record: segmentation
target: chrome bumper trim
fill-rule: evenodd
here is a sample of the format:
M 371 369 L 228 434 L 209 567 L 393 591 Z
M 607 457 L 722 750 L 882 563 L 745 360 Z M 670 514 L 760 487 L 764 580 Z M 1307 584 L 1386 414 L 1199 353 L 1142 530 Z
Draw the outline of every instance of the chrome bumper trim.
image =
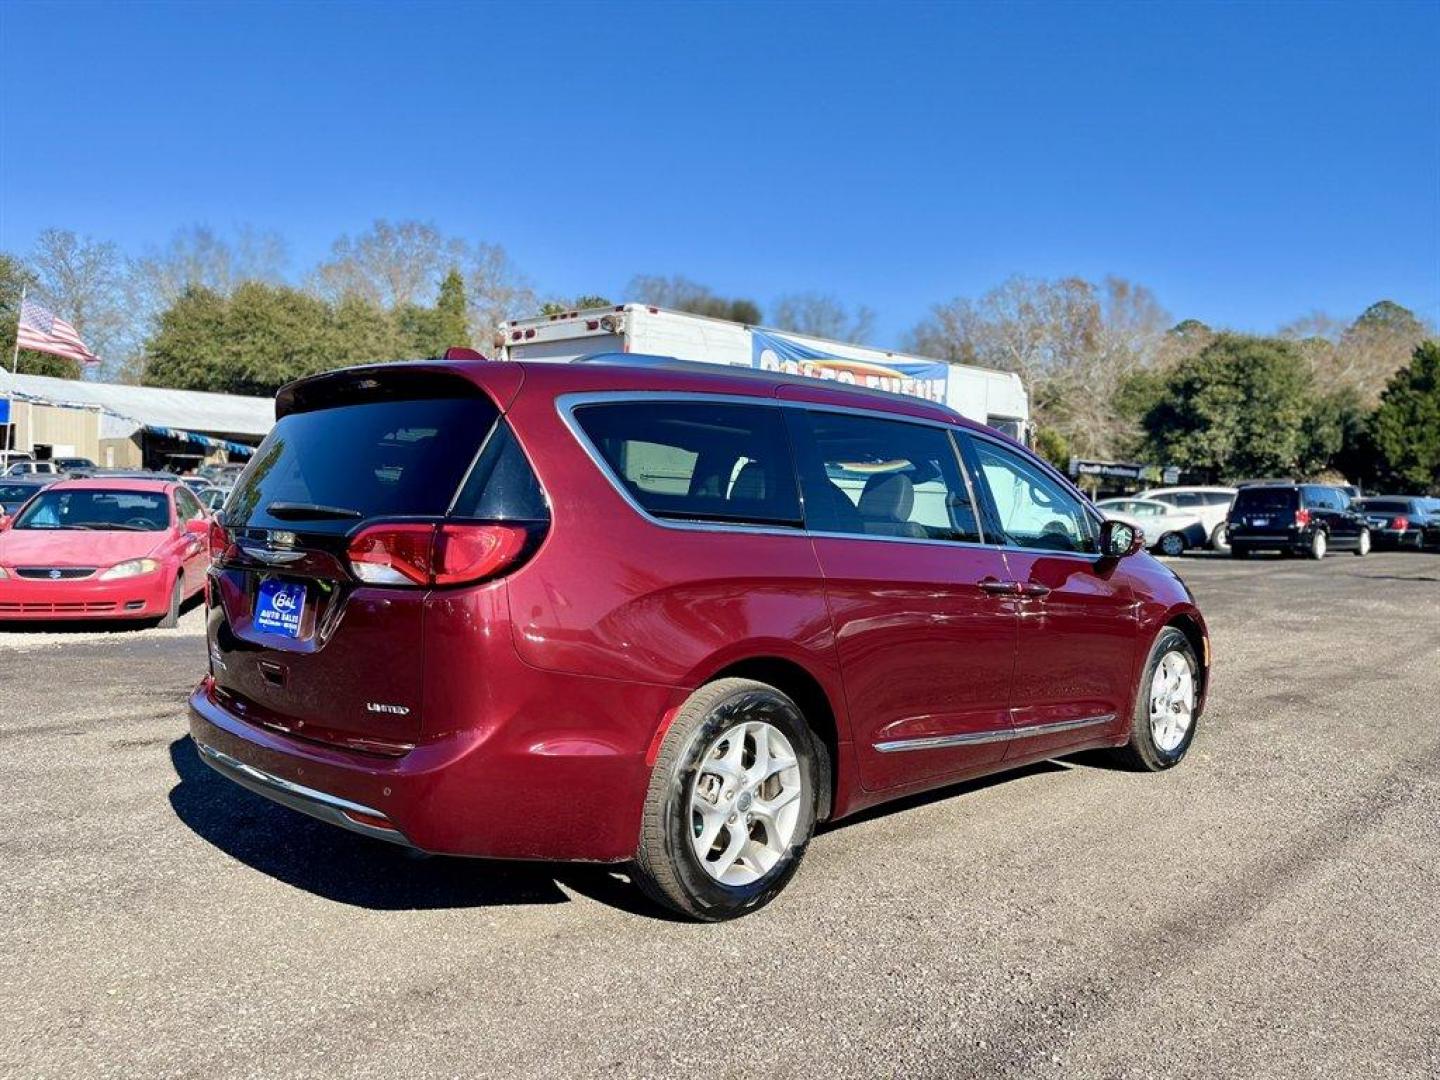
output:
M 1099 716 L 1014 728 L 962 733 L 950 735 L 921 737 L 886 741 L 873 744 L 877 751 L 886 753 L 979 745 L 998 742 L 1004 742 L 1059 733 L 1113 722 L 1116 718 L 1114 713 Z
M 374 827 L 347 817 L 345 811 L 390 820 L 383 812 L 319 790 L 295 783 L 261 770 L 197 740 L 195 744 L 203 761 L 222 775 L 247 789 L 307 815 L 361 834 L 405 846 L 414 846 L 397 830 Z

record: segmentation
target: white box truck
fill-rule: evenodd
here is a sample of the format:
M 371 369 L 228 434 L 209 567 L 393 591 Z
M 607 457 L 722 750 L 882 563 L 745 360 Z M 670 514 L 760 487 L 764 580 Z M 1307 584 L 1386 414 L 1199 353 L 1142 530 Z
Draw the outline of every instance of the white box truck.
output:
M 1029 426 L 1028 395 L 1018 375 L 819 338 L 632 303 L 610 307 L 572 311 L 503 323 L 502 359 L 568 362 L 588 355 L 611 352 L 659 355 L 687 360 L 798 374 L 908 394 L 945 404 L 968 418 L 986 423 L 1018 439 L 1026 440 Z

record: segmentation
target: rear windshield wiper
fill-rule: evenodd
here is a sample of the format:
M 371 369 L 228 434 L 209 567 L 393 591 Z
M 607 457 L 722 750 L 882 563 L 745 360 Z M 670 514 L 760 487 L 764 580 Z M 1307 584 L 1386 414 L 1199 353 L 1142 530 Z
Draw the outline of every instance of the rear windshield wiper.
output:
M 290 502 L 273 502 L 266 507 L 266 514 L 279 519 L 351 519 L 364 517 L 362 512 L 348 508 L 317 504 Z

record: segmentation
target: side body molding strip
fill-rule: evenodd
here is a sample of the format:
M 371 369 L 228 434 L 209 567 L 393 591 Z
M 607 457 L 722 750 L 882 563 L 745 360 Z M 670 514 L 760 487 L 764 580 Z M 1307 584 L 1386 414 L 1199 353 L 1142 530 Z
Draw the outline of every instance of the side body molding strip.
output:
M 932 736 L 884 741 L 873 744 L 877 751 L 886 753 L 968 746 L 999 742 L 1005 742 L 1057 733 L 1111 723 L 1117 718 L 1114 713 L 1099 716 L 1007 729 L 998 729 L 941 736 Z

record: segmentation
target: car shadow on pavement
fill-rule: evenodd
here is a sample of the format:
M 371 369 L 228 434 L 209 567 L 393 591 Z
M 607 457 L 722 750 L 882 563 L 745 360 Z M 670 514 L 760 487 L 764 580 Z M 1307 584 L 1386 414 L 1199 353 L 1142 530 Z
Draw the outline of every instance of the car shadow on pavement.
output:
M 170 759 L 179 782 L 170 792 L 169 801 L 178 818 L 196 834 L 231 857 L 279 881 L 330 900 L 376 910 L 416 910 L 566 903 L 570 899 L 562 885 L 578 894 L 630 913 L 668 921 L 673 916 L 652 903 L 615 866 L 484 860 L 428 855 L 345 831 L 272 802 L 220 776 L 201 761 L 189 735 L 170 743 Z
M 960 797 L 1000 785 L 1043 774 L 1068 771 L 1072 766 L 1063 760 L 1046 760 L 1012 770 L 993 774 L 917 793 L 873 806 L 837 821 L 822 823 L 817 830 L 817 835 L 844 829 L 851 826 L 905 812 L 939 802 Z

